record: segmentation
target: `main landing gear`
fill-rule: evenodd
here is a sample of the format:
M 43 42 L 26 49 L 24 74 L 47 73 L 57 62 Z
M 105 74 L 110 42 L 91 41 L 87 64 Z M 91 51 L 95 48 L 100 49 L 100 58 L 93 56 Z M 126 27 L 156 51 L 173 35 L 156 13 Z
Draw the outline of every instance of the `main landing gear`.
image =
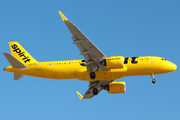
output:
M 98 89 L 96 88 L 93 89 L 93 94 L 96 95 L 98 94 Z
M 156 82 L 156 80 L 154 78 L 154 73 L 151 74 L 152 82 L 154 85 Z
M 91 72 L 90 74 L 90 78 L 93 79 L 97 78 L 96 77 L 95 72 Z

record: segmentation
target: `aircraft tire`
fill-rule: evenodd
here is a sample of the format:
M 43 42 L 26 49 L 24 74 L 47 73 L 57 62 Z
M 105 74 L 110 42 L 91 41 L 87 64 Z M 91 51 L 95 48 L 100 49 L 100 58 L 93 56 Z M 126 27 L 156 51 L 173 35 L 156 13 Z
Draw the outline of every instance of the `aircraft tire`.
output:
M 93 89 L 93 94 L 96 95 L 98 94 L 98 89 L 96 88 Z
M 156 82 L 155 78 L 154 80 L 153 78 L 152 83 L 155 84 Z
M 91 72 L 90 74 L 90 78 L 93 79 L 97 78 L 96 77 L 95 72 Z

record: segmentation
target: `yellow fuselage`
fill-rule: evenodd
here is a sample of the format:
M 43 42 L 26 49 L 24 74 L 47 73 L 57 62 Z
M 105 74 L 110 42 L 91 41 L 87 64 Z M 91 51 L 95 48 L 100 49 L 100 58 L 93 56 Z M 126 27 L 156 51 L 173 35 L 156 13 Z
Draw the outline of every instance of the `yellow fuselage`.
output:
M 81 60 L 76 60 L 62 61 L 42 62 L 32 63 L 26 66 L 28 67 L 24 69 L 15 68 L 11 66 L 5 68 L 5 71 L 32 76 L 37 77 L 52 79 L 77 79 L 86 81 L 107 80 L 113 80 L 128 76 L 150 75 L 152 74 L 150 73 L 157 74 L 161 74 L 173 71 L 178 67 L 173 63 L 165 59 L 160 57 L 148 56 L 144 56 L 142 57 L 137 57 L 133 60 L 137 62 L 132 62 L 133 57 L 125 58 L 124 67 L 119 69 L 114 69 L 106 70 L 100 71 L 102 70 L 95 71 L 96 75 L 96 79 L 91 79 L 89 75 L 91 71 L 87 73 L 87 69 L 85 65 L 81 65 L 84 64 Z

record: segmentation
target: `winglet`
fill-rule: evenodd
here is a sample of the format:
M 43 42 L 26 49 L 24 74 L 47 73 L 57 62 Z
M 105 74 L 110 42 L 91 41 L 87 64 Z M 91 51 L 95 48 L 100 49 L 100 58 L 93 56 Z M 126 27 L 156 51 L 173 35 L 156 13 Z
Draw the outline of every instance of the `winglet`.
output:
M 69 20 L 65 17 L 61 11 L 58 11 L 63 21 L 67 21 Z
M 80 99 L 83 99 L 83 96 L 77 91 L 76 91 Z

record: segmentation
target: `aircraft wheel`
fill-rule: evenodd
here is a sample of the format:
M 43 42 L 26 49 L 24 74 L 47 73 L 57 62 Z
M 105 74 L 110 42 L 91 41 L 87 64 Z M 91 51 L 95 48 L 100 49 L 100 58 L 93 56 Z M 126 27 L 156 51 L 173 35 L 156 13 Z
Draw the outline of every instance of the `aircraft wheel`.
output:
M 93 79 L 95 79 L 96 75 L 95 76 L 95 72 L 91 72 L 90 74 L 90 78 Z
M 156 82 L 155 78 L 154 80 L 153 78 L 152 83 L 155 84 Z
M 93 89 L 93 94 L 96 95 L 98 94 L 98 89 L 96 88 Z

